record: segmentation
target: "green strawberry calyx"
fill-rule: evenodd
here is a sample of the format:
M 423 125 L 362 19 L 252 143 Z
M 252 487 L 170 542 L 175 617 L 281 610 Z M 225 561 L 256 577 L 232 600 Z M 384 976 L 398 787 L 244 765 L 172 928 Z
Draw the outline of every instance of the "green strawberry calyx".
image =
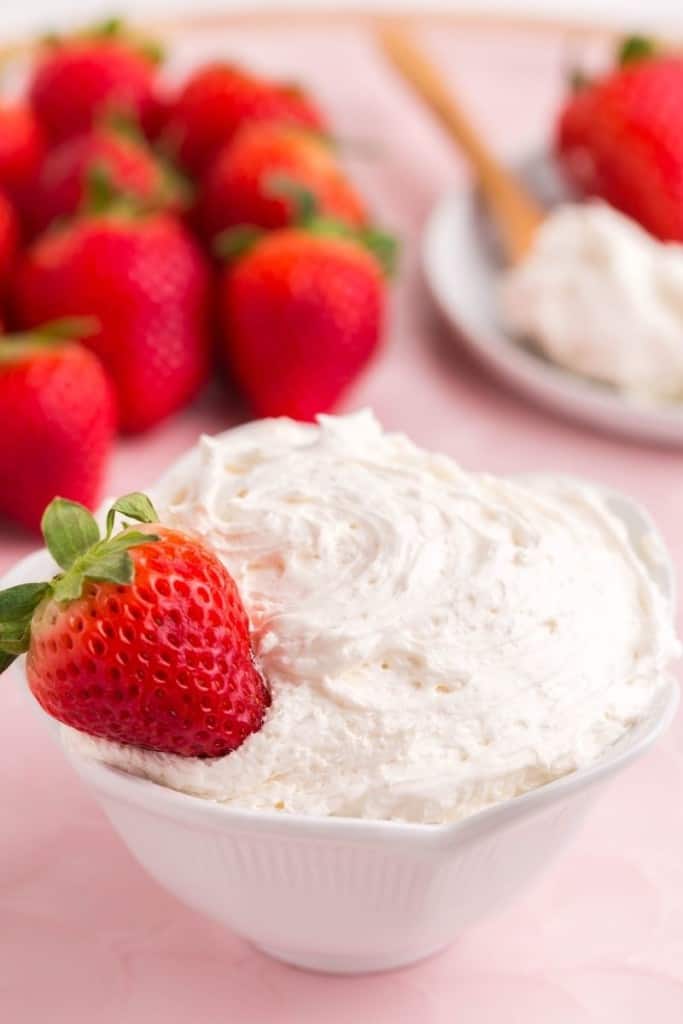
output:
M 155 154 L 158 170 L 158 183 L 148 197 L 142 197 L 121 187 L 115 182 L 110 165 L 105 157 L 92 163 L 86 174 L 84 195 L 78 213 L 81 217 L 106 216 L 130 220 L 138 220 L 173 206 L 179 210 L 189 209 L 193 199 L 193 187 L 168 160 Z
M 133 529 L 126 521 L 118 533 L 113 533 L 117 514 L 144 524 L 158 523 L 159 518 L 149 498 L 142 493 L 134 492 L 117 499 L 108 511 L 104 538 L 92 513 L 80 503 L 57 497 L 48 505 L 42 518 L 41 527 L 47 548 L 61 570 L 48 582 L 18 584 L 0 592 L 0 672 L 4 671 L 18 656 L 29 649 L 31 626 L 34 613 L 43 600 L 48 597 L 63 604 L 81 597 L 85 580 L 104 581 L 120 584 L 130 584 L 134 577 L 134 564 L 129 553 L 130 548 L 159 541 L 159 535 Z
M 99 328 L 98 320 L 90 317 L 74 317 L 55 320 L 23 332 L 0 336 L 0 367 L 4 364 L 12 364 L 29 357 L 41 354 L 88 337 L 96 333 Z
M 125 46 L 154 65 L 162 63 L 165 55 L 163 48 L 158 41 L 142 35 L 129 27 L 122 18 L 112 17 L 91 25 L 80 31 L 63 35 L 56 32 L 49 32 L 42 37 L 42 42 L 44 46 L 55 48 L 75 42 L 110 42 L 119 43 Z
M 647 37 L 639 35 L 632 35 L 623 39 L 618 48 L 617 53 L 617 65 L 621 67 L 657 56 L 660 51 L 655 41 Z
M 85 199 L 86 213 L 94 191 L 96 195 L 102 192 L 102 184 L 106 181 L 109 201 L 113 202 L 122 197 L 129 203 L 136 205 L 141 211 L 172 207 L 183 210 L 190 209 L 195 197 L 195 190 L 191 182 L 179 169 L 169 155 L 153 148 L 144 134 L 137 116 L 129 111 L 115 109 L 104 111 L 97 121 L 97 128 L 105 134 L 109 133 L 118 138 L 120 142 L 140 150 L 152 160 L 158 171 L 158 182 L 148 200 L 137 198 L 118 188 L 113 181 L 108 161 L 104 158 L 95 167 L 95 180 L 86 180 L 86 195 Z
M 389 277 L 395 272 L 398 252 L 398 242 L 390 234 L 370 226 L 356 227 L 334 218 L 322 215 L 315 194 L 288 175 L 278 173 L 270 176 L 266 184 L 266 190 L 271 195 L 287 199 L 294 209 L 294 226 L 300 227 L 313 234 L 347 239 L 356 242 L 375 256 L 385 274 Z M 249 224 L 235 226 L 220 233 L 215 240 L 214 247 L 218 256 L 229 261 L 237 260 L 243 256 L 261 239 L 268 233 L 265 229 Z
M 636 64 L 641 61 L 655 58 L 661 54 L 661 48 L 655 40 L 645 36 L 635 34 L 625 37 L 618 43 L 615 54 L 615 65 L 618 70 Z M 575 94 L 591 87 L 599 80 L 589 74 L 580 66 L 572 66 L 569 71 L 569 79 L 570 91 Z
M 146 205 L 139 197 L 117 186 L 113 179 L 109 165 L 106 160 L 98 160 L 89 167 L 86 176 L 84 196 L 79 211 L 82 216 L 92 216 L 109 215 L 135 219 L 147 212 Z

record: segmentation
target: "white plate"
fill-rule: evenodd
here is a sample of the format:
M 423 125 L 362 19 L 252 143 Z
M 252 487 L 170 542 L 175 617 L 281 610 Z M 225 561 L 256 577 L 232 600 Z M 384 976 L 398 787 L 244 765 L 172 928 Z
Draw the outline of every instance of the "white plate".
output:
M 439 308 L 465 344 L 493 371 L 521 391 L 546 406 L 587 423 L 639 439 L 683 446 L 683 405 L 645 404 L 624 397 L 608 388 L 554 366 L 507 334 L 499 321 L 496 288 L 500 268 L 475 189 L 471 188 L 443 195 L 432 211 L 423 236 L 422 259 L 428 287 Z M 546 181 L 539 191 L 552 194 L 553 184 L 547 180 L 548 168 L 539 163 L 532 172 L 535 178 L 540 173 L 546 174 Z

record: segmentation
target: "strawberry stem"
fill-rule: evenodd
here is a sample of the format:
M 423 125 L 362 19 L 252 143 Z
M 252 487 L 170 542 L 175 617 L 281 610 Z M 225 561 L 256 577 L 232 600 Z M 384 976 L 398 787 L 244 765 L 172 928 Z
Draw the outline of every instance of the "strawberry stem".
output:
M 132 529 L 126 522 L 119 533 L 112 536 L 116 513 L 145 524 L 158 521 L 158 516 L 149 498 L 137 491 L 117 500 L 108 512 L 106 537 L 101 539 L 99 526 L 90 511 L 81 504 L 61 498 L 55 498 L 46 508 L 41 525 L 47 548 L 62 571 L 46 582 L 23 584 L 0 591 L 0 673 L 6 669 L 17 656 L 29 649 L 31 622 L 36 609 L 46 597 L 62 602 L 80 598 L 85 579 L 125 584 L 132 582 L 134 575 L 134 564 L 129 553 L 130 548 L 159 541 L 157 534 Z

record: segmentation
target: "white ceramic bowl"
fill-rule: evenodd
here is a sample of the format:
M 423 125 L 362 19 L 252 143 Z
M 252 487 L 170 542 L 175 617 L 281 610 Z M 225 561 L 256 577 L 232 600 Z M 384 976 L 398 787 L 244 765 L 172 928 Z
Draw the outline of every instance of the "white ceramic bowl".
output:
M 594 765 L 452 825 L 431 826 L 337 818 L 319 818 L 235 810 L 170 790 L 67 751 L 75 770 L 96 795 L 121 838 L 150 875 L 189 906 L 221 922 L 275 958 L 309 969 L 349 973 L 395 968 L 424 958 L 449 944 L 472 923 L 505 904 L 552 861 L 573 835 L 594 798 L 610 778 L 650 748 L 671 721 L 678 702 L 678 688 L 673 682 L 664 689 L 648 717 Z M 609 499 L 626 524 L 635 549 L 646 559 L 654 577 L 673 602 L 673 575 L 662 546 L 640 543 L 652 530 L 647 515 L 616 494 Z M 43 551 L 24 561 L 1 582 L 5 586 L 42 577 L 50 570 L 50 558 Z M 16 664 L 23 673 L 23 659 Z

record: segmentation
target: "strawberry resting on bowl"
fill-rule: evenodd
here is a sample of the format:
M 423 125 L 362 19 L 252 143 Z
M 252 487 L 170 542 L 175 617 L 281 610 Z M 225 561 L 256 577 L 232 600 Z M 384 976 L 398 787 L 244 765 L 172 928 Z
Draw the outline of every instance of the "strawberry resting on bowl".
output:
M 250 646 L 248 620 L 233 580 L 217 557 L 197 537 L 161 526 L 150 500 L 141 494 L 130 494 L 115 502 L 109 512 L 104 538 L 93 516 L 81 505 L 57 498 L 47 507 L 42 524 L 47 547 L 61 571 L 48 582 L 19 584 L 0 593 L 0 663 L 4 669 L 23 651 L 27 651 L 26 673 L 32 693 L 44 709 L 57 720 L 92 736 L 189 757 L 220 756 L 233 750 L 260 725 L 270 696 L 254 662 Z M 141 524 L 113 532 L 117 512 Z

